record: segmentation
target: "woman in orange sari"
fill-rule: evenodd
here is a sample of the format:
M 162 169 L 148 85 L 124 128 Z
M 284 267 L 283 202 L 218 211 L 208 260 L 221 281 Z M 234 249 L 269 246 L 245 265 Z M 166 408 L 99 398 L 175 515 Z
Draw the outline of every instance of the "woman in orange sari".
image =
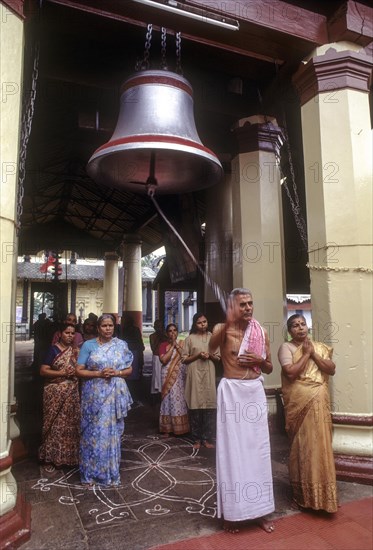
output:
M 160 416 L 159 429 L 160 433 L 167 437 L 172 433 L 176 435 L 182 435 L 190 432 L 188 416 L 188 410 L 184 395 L 185 390 L 186 370 L 186 366 L 182 361 L 182 354 L 183 342 L 177 340 L 178 334 L 178 330 L 175 324 L 169 324 L 166 328 L 166 334 L 168 341 L 160 344 L 159 351 L 159 355 L 162 366 L 162 400 L 160 410 Z
M 286 428 L 290 441 L 289 474 L 295 504 L 301 508 L 310 508 L 316 510 L 324 510 L 331 513 L 337 511 L 337 499 L 336 476 L 332 445 L 332 425 L 328 384 L 329 376 L 335 374 L 335 364 L 331 359 L 333 350 L 322 343 L 309 340 L 306 319 L 297 313 L 288 318 L 287 325 L 292 341 L 281 344 L 278 355 L 282 369 L 282 388 L 285 410 Z

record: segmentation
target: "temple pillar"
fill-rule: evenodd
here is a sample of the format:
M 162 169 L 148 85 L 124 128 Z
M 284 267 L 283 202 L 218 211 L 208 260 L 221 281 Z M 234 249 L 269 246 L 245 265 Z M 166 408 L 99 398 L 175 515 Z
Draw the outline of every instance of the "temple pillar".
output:
M 153 322 L 154 320 L 152 316 L 152 308 L 153 310 L 152 304 L 153 300 L 152 289 L 152 284 L 149 280 L 146 284 L 146 320 L 149 321 Z
M 122 311 L 131 315 L 136 326 L 138 326 L 141 330 L 142 324 L 142 280 L 141 257 L 141 238 L 137 235 L 127 235 L 124 239 L 122 244 L 123 256 L 124 280 L 123 305 Z
M 28 301 L 29 295 L 29 283 L 28 279 L 23 280 L 22 299 L 22 323 L 28 323 L 28 315 L 29 299 Z
M 0 538 L 2 547 L 16 547 L 30 537 L 30 505 L 26 503 L 18 492 L 16 481 L 11 472 L 13 458 L 11 442 L 20 433 L 14 421 L 15 406 L 14 389 L 15 325 L 16 297 L 16 271 L 18 242 L 16 232 L 17 196 L 21 116 L 24 30 L 22 13 L 17 13 L 17 8 L 22 12 L 22 4 L 18 5 L 14 13 L 1 1 L 0 34 L 1 92 L 0 105 L 1 132 L 0 139 L 1 177 L 1 215 L 0 220 L 1 252 L 0 314 L 1 320 L 0 359 L 0 392 L 2 408 L 0 438 Z
M 76 309 L 77 289 L 77 281 L 76 279 L 72 279 L 71 282 L 70 293 L 71 291 L 70 298 L 70 309 L 69 311 L 73 313 L 76 313 Z
M 107 252 L 104 257 L 105 261 L 105 267 L 103 289 L 103 313 L 112 313 L 118 316 L 118 291 L 119 287 L 118 282 L 119 281 L 118 256 L 115 252 Z
M 301 105 L 309 245 L 309 265 L 311 280 L 311 297 L 314 338 L 333 347 L 337 369 L 331 383 L 333 410 L 333 446 L 336 458 L 337 475 L 341 479 L 372 481 L 372 461 L 373 441 L 372 418 L 372 156 L 372 146 L 369 101 L 369 92 L 372 58 L 359 51 L 360 47 L 356 44 L 341 42 L 318 47 L 295 74 L 294 82 L 299 92 Z
M 274 119 L 268 119 L 262 116 L 252 116 L 239 120 L 234 130 L 237 143 L 237 152 L 232 161 L 232 204 L 233 226 L 233 287 L 244 287 L 252 290 L 254 302 L 254 317 L 268 330 L 273 362 L 275 366 L 272 374 L 265 379 L 271 385 L 280 386 L 280 369 L 277 359 L 277 350 L 283 342 L 283 334 L 286 315 L 286 302 L 283 254 L 284 245 L 282 219 L 282 208 L 279 167 L 276 159 L 282 142 L 282 133 Z
M 232 277 L 232 222 L 231 175 L 226 173 L 224 181 L 210 188 L 206 192 L 206 223 L 205 246 L 205 264 L 209 279 L 219 286 L 215 289 L 205 281 L 205 302 L 204 309 L 211 328 L 217 323 L 224 321 L 225 317 L 224 311 L 220 304 L 219 293 L 221 290 L 223 296 L 229 293 L 232 289 L 233 282 Z

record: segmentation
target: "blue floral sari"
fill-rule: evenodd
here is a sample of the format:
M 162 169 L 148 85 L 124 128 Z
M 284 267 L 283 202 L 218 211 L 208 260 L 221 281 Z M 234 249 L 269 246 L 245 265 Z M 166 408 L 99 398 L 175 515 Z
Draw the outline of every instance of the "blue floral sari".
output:
M 98 378 L 83 380 L 81 399 L 81 429 L 80 452 L 80 470 L 82 483 L 91 484 L 95 483 L 107 486 L 120 484 L 120 474 L 119 470 L 121 454 L 121 437 L 124 431 L 124 420 L 133 402 L 125 380 L 119 377 L 113 377 L 108 379 Z M 81 355 L 90 350 L 84 367 L 89 370 L 102 370 L 107 367 L 122 370 L 130 367 L 134 357 L 128 348 L 127 343 L 114 337 L 110 342 L 100 345 L 95 342 L 89 341 L 84 344 L 81 351 Z M 87 350 L 83 348 L 88 344 Z

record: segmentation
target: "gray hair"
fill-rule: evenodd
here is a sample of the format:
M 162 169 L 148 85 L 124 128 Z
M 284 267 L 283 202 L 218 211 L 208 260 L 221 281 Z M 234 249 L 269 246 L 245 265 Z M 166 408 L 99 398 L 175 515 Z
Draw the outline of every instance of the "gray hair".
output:
M 251 297 L 253 296 L 251 290 L 250 290 L 246 288 L 235 288 L 230 292 L 229 297 L 231 299 L 238 295 L 250 295 Z
M 106 319 L 108 318 L 111 319 L 115 327 L 116 322 L 114 316 L 111 314 L 104 313 L 98 318 L 97 322 L 97 326 L 101 326 L 102 322 Z

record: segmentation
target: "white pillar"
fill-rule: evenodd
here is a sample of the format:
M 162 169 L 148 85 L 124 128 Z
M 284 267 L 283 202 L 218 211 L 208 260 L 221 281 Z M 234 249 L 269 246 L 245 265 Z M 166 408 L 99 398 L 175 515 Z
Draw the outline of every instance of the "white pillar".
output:
M 118 260 L 118 255 L 114 252 L 107 252 L 105 255 L 105 267 L 103 289 L 103 312 L 117 314 L 119 313 L 118 294 L 119 285 L 118 284 L 119 277 Z
M 123 257 L 124 279 L 123 306 L 123 312 L 130 313 L 137 327 L 142 328 L 142 280 L 141 257 L 141 239 L 136 235 L 127 235 L 123 241 Z
M 283 331 L 286 315 L 285 277 L 282 251 L 284 247 L 282 219 L 282 208 L 279 167 L 276 161 L 276 149 L 280 147 L 282 134 L 275 120 L 267 120 L 261 115 L 241 119 L 235 127 L 238 149 L 238 154 L 233 158 L 232 165 L 233 244 L 233 287 L 244 287 L 252 290 L 254 302 L 254 317 L 268 330 L 273 362 L 275 366 L 272 374 L 266 378 L 269 385 L 280 385 L 280 369 L 277 359 L 277 351 L 283 340 Z
M 369 85 L 373 58 L 358 52 L 359 46 L 343 42 L 326 45 L 317 49 L 307 62 L 300 68 L 294 79 L 300 93 L 307 202 L 312 315 L 316 338 L 332 346 L 337 369 L 332 381 L 333 423 L 333 445 L 335 452 L 345 458 L 337 458 L 337 474 L 340 465 L 344 470 L 351 457 L 360 457 L 361 473 L 369 467 L 372 479 L 373 432 L 372 427 L 372 272 L 372 133 L 370 124 Z M 355 462 L 353 470 L 358 470 Z
M 17 190 L 22 92 L 23 49 L 24 45 L 22 17 L 9 10 L 4 4 L 0 3 L 0 58 L 1 72 L 0 123 L 1 193 L 0 197 L 1 207 L 0 226 L 1 244 L 0 318 L 1 322 L 0 355 L 0 394 L 1 400 L 0 443 L 0 511 L 2 530 L 6 535 L 1 545 L 15 544 L 20 540 L 29 538 L 29 522 L 28 517 L 30 506 L 25 509 L 22 505 L 22 499 L 17 490 L 17 484 L 11 472 L 12 461 L 11 438 L 19 433 L 16 426 L 10 419 L 11 406 L 14 401 L 15 316 L 16 294 L 16 264 L 18 243 L 15 229 L 16 223 Z

